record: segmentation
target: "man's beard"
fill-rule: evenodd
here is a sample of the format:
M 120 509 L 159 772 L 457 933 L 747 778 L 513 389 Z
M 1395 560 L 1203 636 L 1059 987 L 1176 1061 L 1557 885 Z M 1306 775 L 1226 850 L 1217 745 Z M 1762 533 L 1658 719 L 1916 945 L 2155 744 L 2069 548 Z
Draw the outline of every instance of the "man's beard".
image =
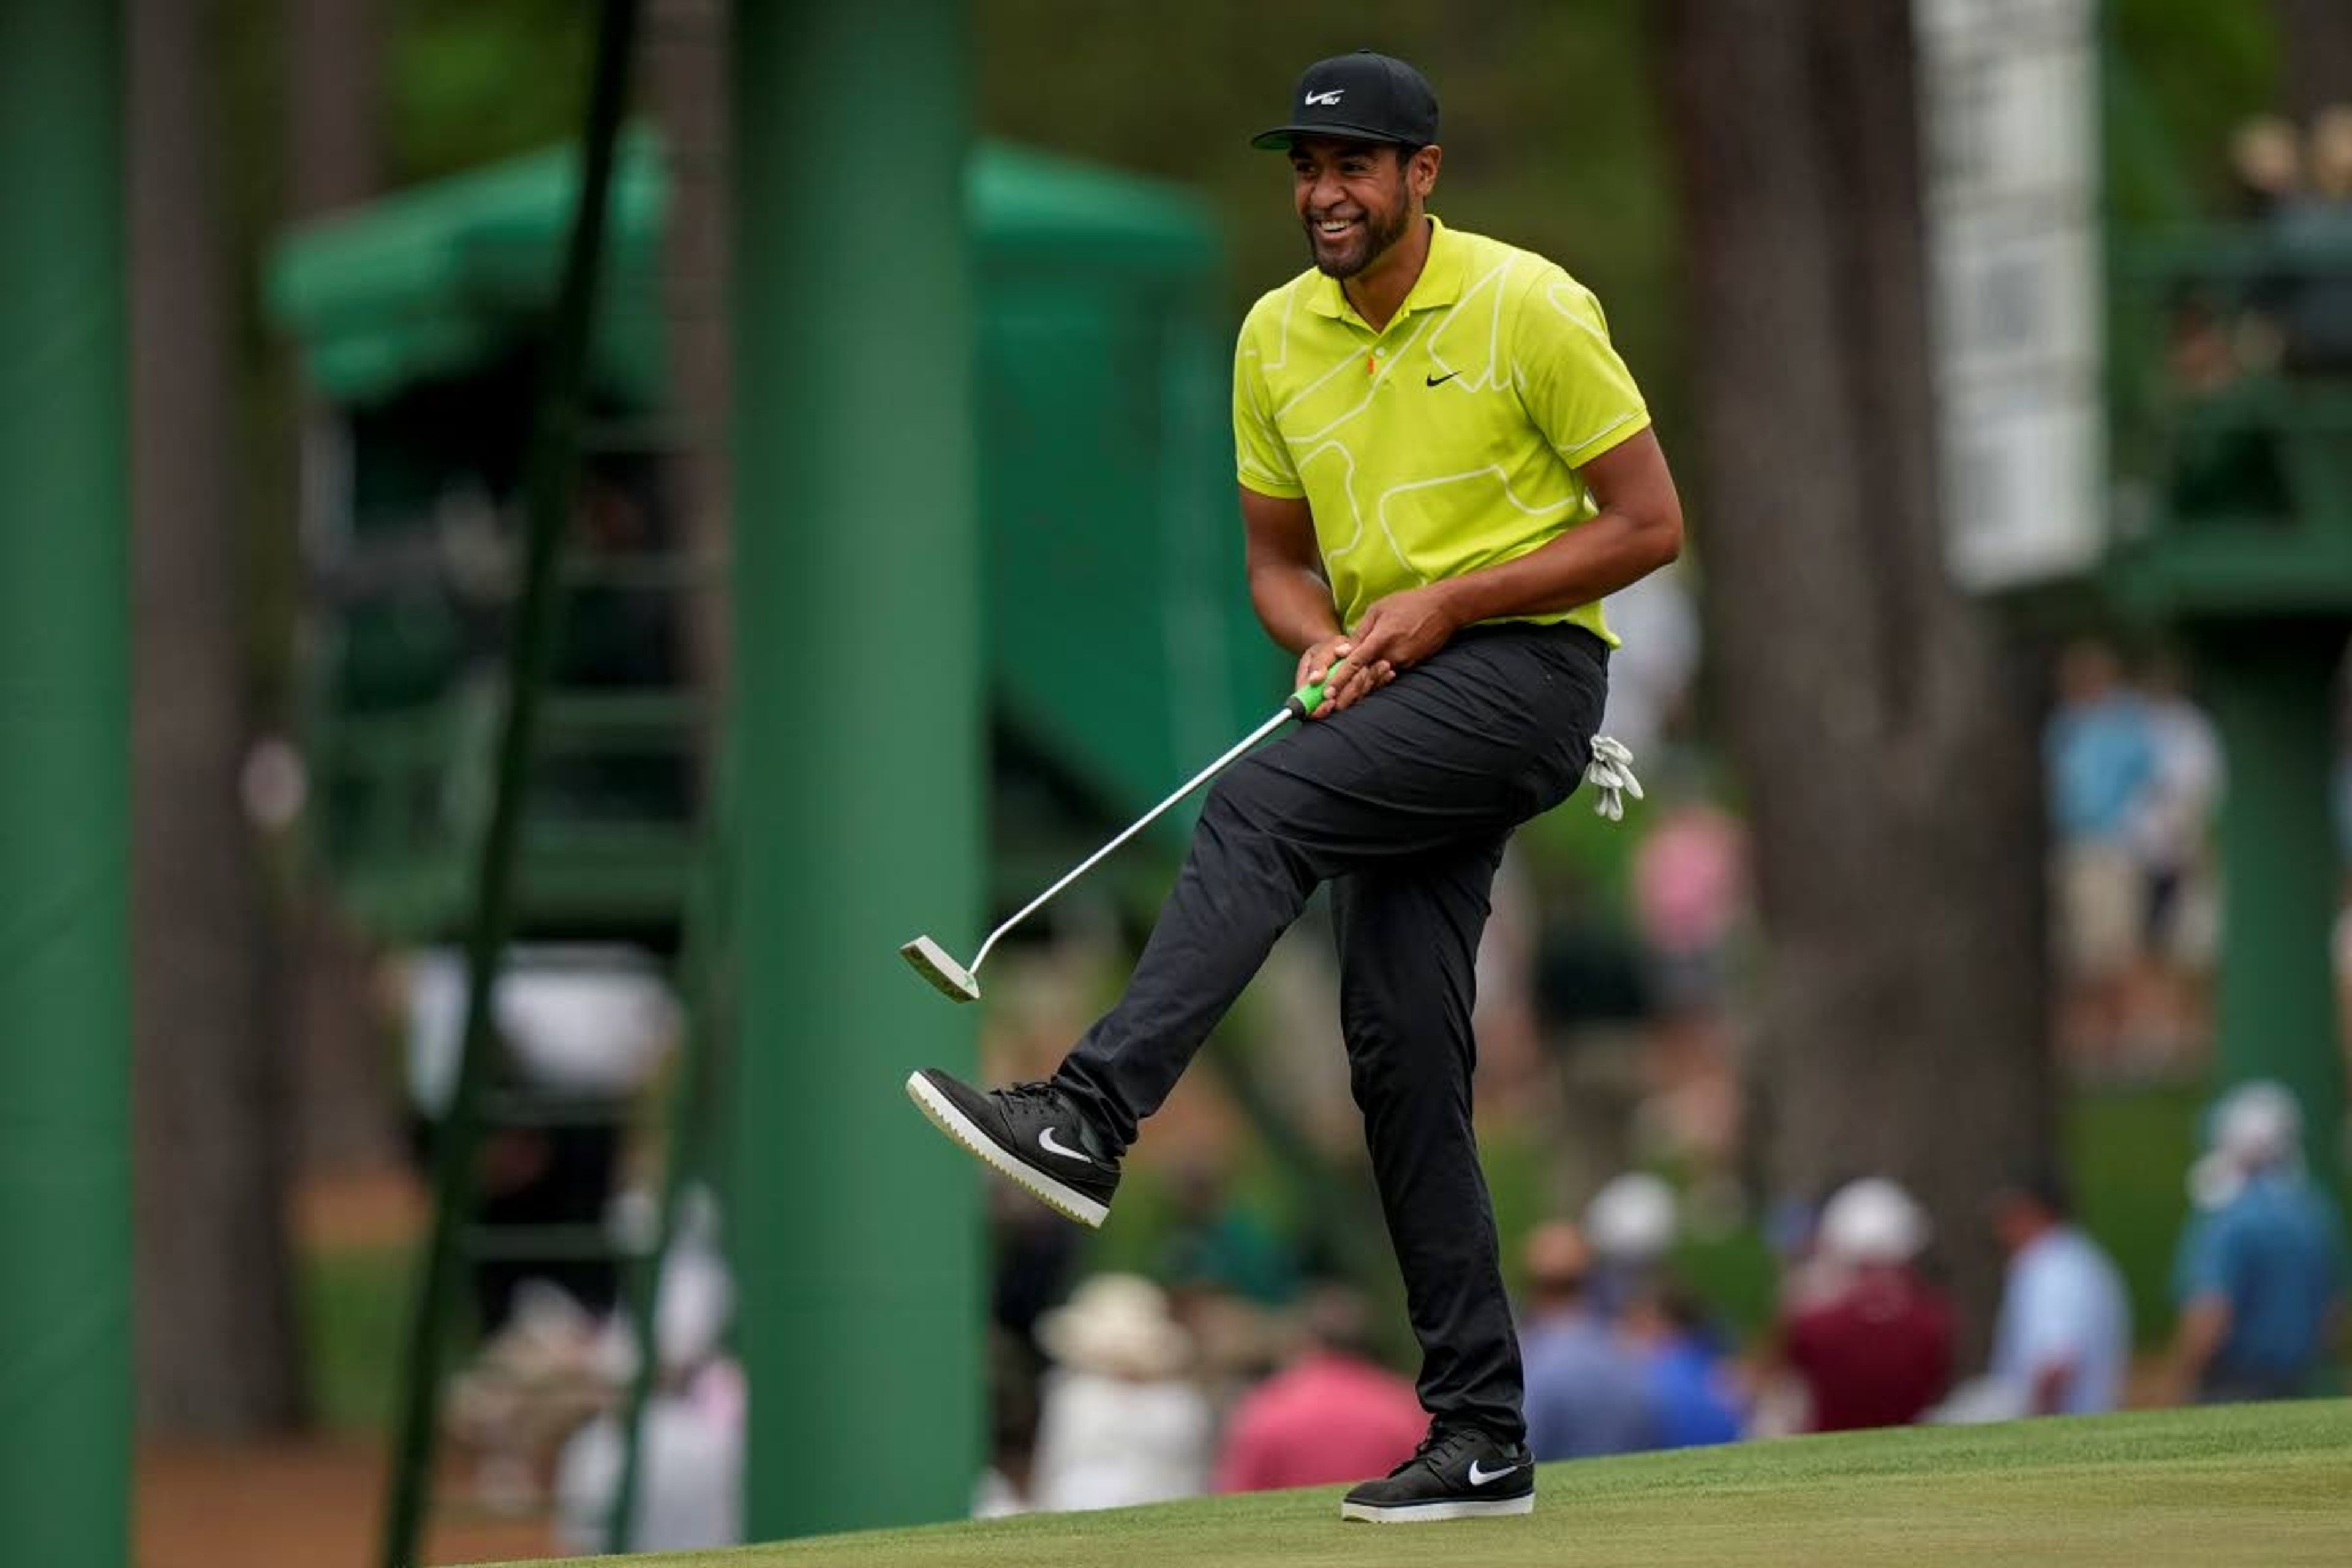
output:
M 1408 212 L 1402 205 L 1382 223 L 1377 215 L 1367 209 L 1361 231 L 1361 248 L 1342 259 L 1326 261 L 1318 241 L 1314 220 L 1304 221 L 1313 264 L 1328 277 L 1343 280 L 1358 275 L 1392 247 L 1402 237 L 1410 221 Z

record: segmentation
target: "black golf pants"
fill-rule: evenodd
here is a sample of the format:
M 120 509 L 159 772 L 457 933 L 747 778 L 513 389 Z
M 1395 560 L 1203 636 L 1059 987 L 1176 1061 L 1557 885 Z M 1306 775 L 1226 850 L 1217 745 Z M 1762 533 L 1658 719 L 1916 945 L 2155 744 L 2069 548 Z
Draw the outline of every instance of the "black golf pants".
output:
M 1129 1145 L 1319 883 L 1331 880 L 1342 976 L 1341 1013 L 1351 1081 L 1423 1360 L 1419 1395 L 1435 1418 L 1475 1424 L 1510 1442 L 1524 1437 L 1521 1367 L 1472 1125 L 1474 963 L 1502 849 L 1515 826 L 1564 800 L 1580 783 L 1606 695 L 1606 647 L 1574 626 L 1470 627 L 1434 656 L 1339 715 L 1297 726 L 1223 773 L 1206 800 L 1186 862 L 1121 1000 L 1076 1046 L 1054 1080 L 1119 1148 Z

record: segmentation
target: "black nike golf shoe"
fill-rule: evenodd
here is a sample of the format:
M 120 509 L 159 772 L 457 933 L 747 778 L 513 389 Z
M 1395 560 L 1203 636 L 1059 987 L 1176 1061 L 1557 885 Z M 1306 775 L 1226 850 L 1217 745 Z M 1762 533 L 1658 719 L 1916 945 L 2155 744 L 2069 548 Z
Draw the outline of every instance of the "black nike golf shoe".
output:
M 1341 1519 L 1382 1522 L 1415 1522 L 1532 1513 L 1534 1503 L 1534 1465 L 1525 1445 L 1505 1445 L 1476 1426 L 1436 1424 L 1412 1457 L 1383 1479 L 1363 1483 L 1349 1492 L 1341 1502 Z
M 1046 1082 L 1025 1083 L 989 1091 L 979 1090 L 941 1071 L 924 1068 L 907 1080 L 908 1094 L 932 1122 L 983 1163 L 1066 1216 L 1098 1228 L 1121 1176 L 1118 1158 L 1060 1091 Z

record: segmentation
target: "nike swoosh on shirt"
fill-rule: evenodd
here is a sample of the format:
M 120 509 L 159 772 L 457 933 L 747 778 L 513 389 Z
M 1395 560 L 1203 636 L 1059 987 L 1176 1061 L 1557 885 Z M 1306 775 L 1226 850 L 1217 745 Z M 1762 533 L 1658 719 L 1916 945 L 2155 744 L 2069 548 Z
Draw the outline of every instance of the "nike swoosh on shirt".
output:
M 1521 1466 L 1514 1464 L 1496 1470 L 1485 1471 L 1480 1461 L 1474 1460 L 1468 1470 L 1468 1480 L 1473 1487 L 1480 1487 L 1515 1472 Z
M 1056 1138 L 1056 1129 L 1047 1127 L 1039 1133 L 1038 1142 L 1045 1150 L 1064 1158 L 1091 1164 L 1091 1157 L 1082 1152 L 1066 1147 Z
M 1457 377 L 1461 373 L 1457 371 L 1450 373 L 1443 376 L 1425 376 L 1425 385 L 1429 387 L 1434 387 Z

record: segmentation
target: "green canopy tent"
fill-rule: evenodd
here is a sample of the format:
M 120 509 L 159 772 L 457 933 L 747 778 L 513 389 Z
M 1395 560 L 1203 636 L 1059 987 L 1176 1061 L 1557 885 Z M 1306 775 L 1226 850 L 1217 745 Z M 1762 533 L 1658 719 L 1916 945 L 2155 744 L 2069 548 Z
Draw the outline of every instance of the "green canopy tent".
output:
M 1097 826 L 1067 820 L 1073 790 L 1105 820 L 1139 811 L 1239 733 L 1278 695 L 1287 671 L 1249 615 L 1233 500 L 1218 234 L 1195 198 L 1170 185 L 999 144 L 978 149 L 966 171 L 967 216 L 977 265 L 983 616 L 993 712 L 1015 769 L 1043 765 L 1054 788 L 1002 788 L 1000 876 L 1010 897 Z M 538 327 L 551 303 L 577 171 L 574 153 L 560 148 L 410 190 L 296 231 L 278 248 L 268 283 L 273 315 L 297 340 L 310 383 L 337 412 L 340 438 L 324 442 L 341 494 L 307 531 L 334 552 L 412 553 L 462 479 L 494 505 L 521 440 L 520 397 Z M 322 784 L 340 879 L 359 912 L 396 931 L 437 931 L 463 906 L 467 813 L 481 792 L 416 773 L 466 767 L 472 732 L 452 698 L 461 680 L 465 634 L 447 605 L 409 592 L 331 611 L 317 716 Z M 657 432 L 667 396 L 659 251 L 667 186 L 659 139 L 638 130 L 622 147 L 592 367 L 592 391 L 609 428 Z M 658 818 L 584 826 L 539 811 L 525 848 L 525 903 L 557 923 L 649 918 L 676 902 L 681 837 Z M 631 712 L 559 698 L 550 710 L 551 744 L 563 745 L 567 716 L 592 730 Z M 677 734 L 687 707 L 655 711 L 640 701 L 635 718 Z

